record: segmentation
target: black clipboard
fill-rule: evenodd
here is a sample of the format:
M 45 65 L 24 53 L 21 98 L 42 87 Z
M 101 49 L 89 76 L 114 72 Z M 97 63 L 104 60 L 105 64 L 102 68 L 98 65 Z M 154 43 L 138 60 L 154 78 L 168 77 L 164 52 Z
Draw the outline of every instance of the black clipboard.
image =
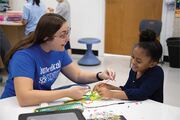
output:
M 86 120 L 82 114 L 82 112 L 78 109 L 73 109 L 71 110 L 56 111 L 50 112 L 42 112 L 32 113 L 28 113 L 20 114 L 18 118 L 18 120 Z

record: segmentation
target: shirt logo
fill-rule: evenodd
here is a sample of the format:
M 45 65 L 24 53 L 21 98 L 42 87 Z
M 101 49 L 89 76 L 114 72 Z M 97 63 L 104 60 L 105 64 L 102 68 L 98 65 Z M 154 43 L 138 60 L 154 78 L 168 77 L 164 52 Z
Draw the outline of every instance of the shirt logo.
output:
M 55 81 L 58 76 L 60 71 L 61 66 L 61 62 L 60 59 L 57 63 L 53 64 L 52 63 L 50 67 L 45 67 L 41 68 L 40 66 L 40 76 L 42 77 L 39 78 L 39 82 L 41 85 L 51 82 L 53 83 L 54 79 Z

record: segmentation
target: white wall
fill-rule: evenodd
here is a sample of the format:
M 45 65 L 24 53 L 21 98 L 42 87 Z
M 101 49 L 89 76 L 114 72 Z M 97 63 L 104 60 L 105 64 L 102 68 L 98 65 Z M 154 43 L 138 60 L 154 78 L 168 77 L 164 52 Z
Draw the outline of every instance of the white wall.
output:
M 167 5 L 170 3 L 174 2 L 174 0 L 163 0 L 163 4 L 162 17 L 162 29 L 160 39 L 161 43 L 163 47 L 163 55 L 168 56 L 168 52 L 166 40 L 168 40 L 166 39 L 173 36 L 174 24 L 174 7 L 176 6 Z
M 80 45 L 77 41 L 78 39 L 84 37 L 95 37 L 101 39 L 101 43 L 99 44 L 93 45 L 93 49 L 99 51 L 101 56 L 103 55 L 104 51 L 104 38 L 105 18 L 105 0 L 69 0 L 69 2 L 71 6 L 71 25 L 72 29 L 71 36 L 71 42 L 72 48 L 83 49 L 85 49 L 85 45 L 81 44 Z M 166 3 L 170 1 L 175 1 L 173 0 L 163 0 L 163 6 L 162 19 L 163 25 L 161 35 L 161 40 L 160 40 L 163 46 L 163 51 L 164 51 L 163 55 L 168 55 L 166 41 L 166 39 L 173 36 L 174 16 L 174 11 L 168 8 Z M 17 5 L 17 0 L 11 0 L 13 10 L 21 10 L 25 0 L 18 0 L 18 4 Z M 43 0 L 47 7 L 51 7 L 55 8 L 57 3 L 56 0 Z
M 17 0 L 9 0 L 10 2 L 11 7 L 10 5 L 10 7 L 14 10 L 22 10 L 24 2 L 26 1 L 24 0 L 18 0 L 18 2 L 17 4 Z
M 173 36 L 176 37 L 180 37 L 180 17 L 175 17 L 174 22 L 175 25 L 174 26 Z
M 69 0 L 69 1 L 71 4 L 71 11 L 72 33 L 71 40 L 73 44 L 72 43 L 72 48 L 84 48 L 85 50 L 85 45 L 81 44 L 80 44 L 76 41 L 80 38 L 85 37 L 94 37 L 99 38 L 102 42 L 99 44 L 93 45 L 93 49 L 98 50 L 99 50 L 101 56 L 104 52 L 104 28 L 105 4 L 105 0 Z
M 71 25 L 72 29 L 71 34 L 71 44 L 72 48 L 82 49 L 86 49 L 85 45 L 84 44 L 80 44 L 76 41 L 80 38 L 85 37 L 95 37 L 100 39 L 101 41 L 101 43 L 93 45 L 93 50 L 98 50 L 100 55 L 102 56 L 104 52 L 104 28 L 105 4 L 105 0 L 68 0 L 70 4 L 71 8 Z M 25 0 L 18 0 L 18 4 L 17 5 L 17 0 L 12 0 L 12 8 L 15 10 L 22 10 L 23 5 Z M 51 7 L 55 8 L 57 4 L 56 0 L 43 0 L 47 7 Z

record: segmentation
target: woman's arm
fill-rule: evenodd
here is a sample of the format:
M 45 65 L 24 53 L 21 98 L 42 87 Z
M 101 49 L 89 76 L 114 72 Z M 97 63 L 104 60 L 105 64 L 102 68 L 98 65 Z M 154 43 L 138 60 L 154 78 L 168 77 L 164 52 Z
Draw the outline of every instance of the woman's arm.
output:
M 50 91 L 44 90 L 34 90 L 33 87 L 33 80 L 29 78 L 25 77 L 15 77 L 14 80 L 15 90 L 18 101 L 21 107 L 22 106 L 27 106 L 36 105 L 45 102 L 50 102 L 58 99 L 61 98 L 65 97 L 69 97 L 73 99 L 78 99 L 82 98 L 82 97 L 85 93 L 89 91 L 89 89 L 83 87 L 77 86 L 72 87 L 68 89 L 60 90 L 48 90 Z
M 79 83 L 89 83 L 96 82 L 98 81 L 96 77 L 96 73 L 90 71 L 88 72 L 89 71 L 84 71 L 80 69 L 79 68 L 73 61 L 72 63 L 65 67 L 64 67 L 62 71 L 64 75 L 74 82 Z
M 67 77 L 71 80 L 77 83 L 87 83 L 98 82 L 99 80 L 97 78 L 97 72 L 94 72 L 82 70 L 73 62 L 74 63 L 69 64 L 68 66 L 64 67 L 62 71 L 65 76 Z M 98 74 L 98 76 L 100 79 L 107 80 L 107 79 L 114 80 L 115 78 L 115 72 L 109 69 L 110 70 L 107 70 Z

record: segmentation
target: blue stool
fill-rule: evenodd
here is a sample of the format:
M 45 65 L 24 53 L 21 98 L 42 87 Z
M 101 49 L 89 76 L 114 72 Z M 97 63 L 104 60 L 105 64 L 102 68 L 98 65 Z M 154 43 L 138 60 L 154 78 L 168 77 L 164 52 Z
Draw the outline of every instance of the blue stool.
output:
M 92 49 L 92 44 L 99 43 L 100 43 L 100 40 L 96 38 L 81 38 L 83 39 L 79 39 L 78 42 L 84 44 L 88 45 L 87 46 L 87 50 L 85 54 L 78 62 L 79 65 L 90 66 L 99 65 L 101 63 L 99 59 L 93 54 Z

